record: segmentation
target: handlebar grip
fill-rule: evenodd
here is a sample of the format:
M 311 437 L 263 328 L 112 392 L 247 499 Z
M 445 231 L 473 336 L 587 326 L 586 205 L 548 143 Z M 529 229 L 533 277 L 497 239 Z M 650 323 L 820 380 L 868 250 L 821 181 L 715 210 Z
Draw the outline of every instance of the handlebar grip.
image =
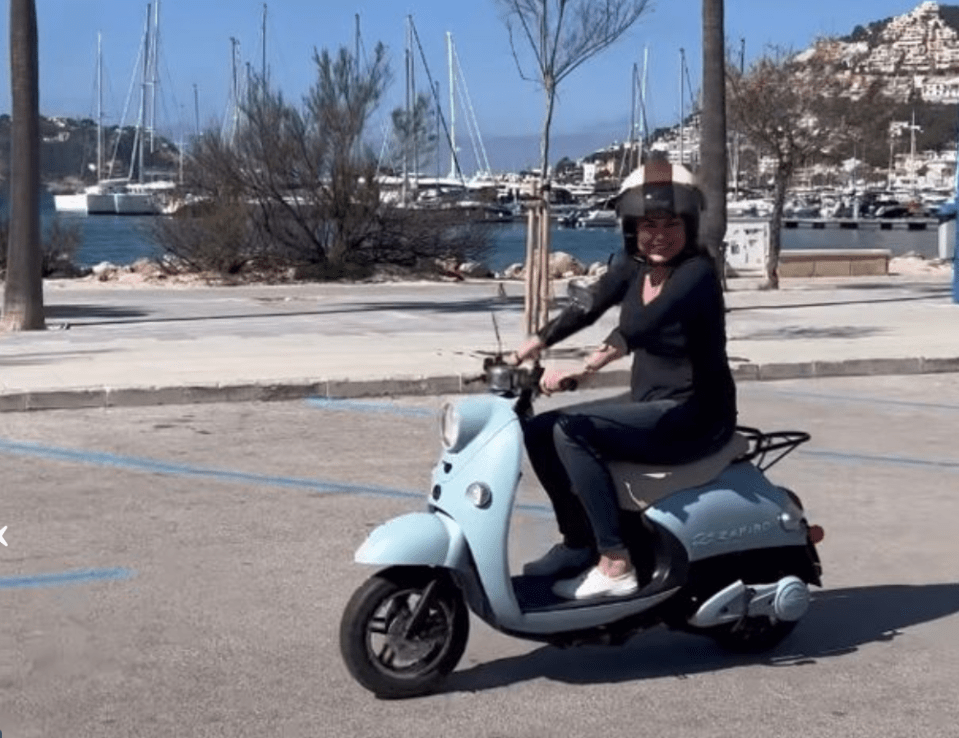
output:
M 578 381 L 573 378 L 565 378 L 560 382 L 559 387 L 561 391 L 575 391 L 578 387 Z

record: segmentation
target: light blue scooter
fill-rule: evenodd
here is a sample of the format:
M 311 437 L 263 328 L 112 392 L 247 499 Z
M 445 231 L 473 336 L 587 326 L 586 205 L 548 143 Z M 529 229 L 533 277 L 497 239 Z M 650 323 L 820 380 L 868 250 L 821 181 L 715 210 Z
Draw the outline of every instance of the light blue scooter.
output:
M 711 636 L 731 650 L 755 652 L 771 648 L 789 634 L 810 605 L 809 585 L 821 586 L 821 569 L 815 545 L 824 536 L 821 527 L 808 525 L 800 500 L 792 491 L 770 484 L 763 471 L 810 437 L 805 433 L 789 431 L 768 434 L 742 427 L 724 449 L 690 465 L 654 467 L 618 462 L 608 464 L 618 491 L 632 557 L 642 577 L 640 590 L 631 596 L 569 601 L 552 594 L 550 578 L 512 575 L 507 560 L 507 536 L 524 454 L 523 422 L 531 416 L 542 368 L 514 367 L 499 358 L 486 360 L 483 372 L 490 392 L 445 405 L 440 423 L 444 453 L 434 469 L 427 510 L 400 516 L 374 529 L 356 553 L 356 562 L 384 567 L 356 590 L 343 612 L 340 631 L 341 653 L 350 672 L 361 685 L 380 697 L 406 697 L 432 692 L 456 666 L 467 645 L 470 610 L 499 631 L 518 637 L 566 646 L 582 643 L 621 643 L 640 630 L 659 624 Z

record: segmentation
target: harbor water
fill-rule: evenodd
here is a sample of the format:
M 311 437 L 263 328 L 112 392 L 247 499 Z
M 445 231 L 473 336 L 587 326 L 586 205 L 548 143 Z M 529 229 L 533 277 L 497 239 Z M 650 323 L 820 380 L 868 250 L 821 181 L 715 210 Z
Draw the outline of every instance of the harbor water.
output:
M 128 265 L 140 258 L 160 256 L 160 251 L 150 238 L 150 227 L 157 216 L 120 216 L 55 213 L 51 197 L 42 199 L 42 222 L 46 230 L 56 217 L 63 226 L 78 228 L 82 242 L 75 259 L 78 265 L 89 267 L 105 261 L 118 265 Z M 910 253 L 930 259 L 938 257 L 938 233 L 934 224 L 924 230 L 910 230 L 903 228 L 884 230 L 875 227 L 856 229 L 827 228 L 823 229 L 798 228 L 782 230 L 782 248 L 790 249 L 888 249 L 894 257 Z M 551 236 L 552 250 L 567 252 L 585 264 L 606 261 L 611 254 L 621 248 L 622 238 L 618 228 L 603 227 L 585 228 L 566 228 L 554 226 Z M 492 249 L 485 261 L 492 271 L 501 271 L 510 265 L 524 260 L 526 228 L 524 221 L 492 225 Z

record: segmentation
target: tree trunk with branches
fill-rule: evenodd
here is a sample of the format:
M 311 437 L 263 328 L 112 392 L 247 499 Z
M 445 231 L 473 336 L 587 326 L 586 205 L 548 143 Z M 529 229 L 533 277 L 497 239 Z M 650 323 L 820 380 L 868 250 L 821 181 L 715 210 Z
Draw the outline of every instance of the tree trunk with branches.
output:
M 39 91 L 37 18 L 34 0 L 10 0 L 10 44 L 12 107 L 10 220 L 2 319 L 0 329 L 10 331 L 45 329 L 43 299 L 41 235 L 39 209 L 40 172 Z
M 738 130 L 742 132 L 751 144 L 770 154 L 775 161 L 773 207 L 769 257 L 767 261 L 765 289 L 777 289 L 779 285 L 778 269 L 781 250 L 781 231 L 784 206 L 788 188 L 796 169 L 812 156 L 829 156 L 846 137 L 848 122 L 833 119 L 828 112 L 828 101 L 837 95 L 839 89 L 836 71 L 828 64 L 799 63 L 792 52 L 778 47 L 771 47 L 742 74 L 732 65 L 727 66 L 729 110 Z
M 527 241 L 525 319 L 527 331 L 534 334 L 548 319 L 549 286 L 549 144 L 557 90 L 559 83 L 586 61 L 614 43 L 634 24 L 647 8 L 648 0 L 609 0 L 599 3 L 594 0 L 495 0 L 503 12 L 512 50 L 521 78 L 532 81 L 541 86 L 544 93 L 545 110 L 541 135 L 539 188 L 529 212 Z M 525 40 L 536 70 L 536 77 L 527 76 L 521 63 L 514 34 Z

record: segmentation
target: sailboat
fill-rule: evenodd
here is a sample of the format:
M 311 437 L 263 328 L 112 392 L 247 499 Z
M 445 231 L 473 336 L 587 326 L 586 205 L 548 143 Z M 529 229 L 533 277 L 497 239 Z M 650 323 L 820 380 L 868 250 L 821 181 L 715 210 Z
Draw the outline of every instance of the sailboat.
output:
M 128 177 L 103 179 L 102 122 L 102 57 L 98 40 L 97 94 L 98 98 L 97 129 L 97 183 L 87 187 L 80 193 L 54 195 L 54 201 L 56 212 L 84 212 L 89 215 L 105 214 L 114 215 L 155 215 L 169 212 L 168 200 L 177 184 L 171 180 L 145 181 L 144 162 L 148 100 L 147 89 L 156 82 L 150 80 L 157 68 L 157 54 L 156 41 L 158 37 L 159 13 L 159 0 L 157 0 L 154 23 L 151 18 L 151 6 L 147 4 L 146 27 L 143 45 L 143 73 L 139 116 Z
M 97 40 L 97 61 L 96 74 L 97 108 L 96 128 L 97 134 L 97 153 L 96 172 L 98 180 L 102 177 L 103 163 L 103 154 L 102 145 L 103 141 L 102 122 L 102 35 L 98 33 Z M 88 201 L 97 185 L 92 185 L 79 192 L 54 195 L 54 204 L 56 212 L 88 213 Z

